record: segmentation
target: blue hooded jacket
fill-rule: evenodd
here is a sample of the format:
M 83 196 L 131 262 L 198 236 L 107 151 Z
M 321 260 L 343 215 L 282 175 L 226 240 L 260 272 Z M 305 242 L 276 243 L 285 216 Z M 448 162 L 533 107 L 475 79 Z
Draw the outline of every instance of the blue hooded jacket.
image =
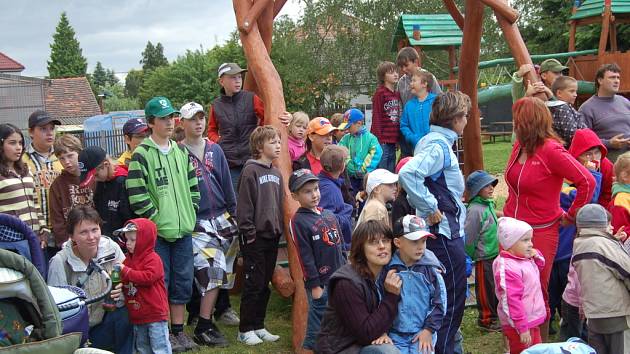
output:
M 430 115 L 432 108 L 432 104 L 437 96 L 433 93 L 429 93 L 422 102 L 416 97 L 414 97 L 405 104 L 400 123 L 400 130 L 406 142 L 415 147 L 422 137 L 429 133 L 430 129 Z
M 335 216 L 339 225 L 343 237 L 344 245 L 344 250 L 349 251 L 350 247 L 352 231 L 352 220 L 353 206 L 347 203 L 345 203 L 341 189 L 345 182 L 342 177 L 335 179 L 330 174 L 325 171 L 321 171 L 318 176 L 319 180 L 319 187 L 321 196 L 320 201 L 318 206 L 323 209 L 331 211 Z

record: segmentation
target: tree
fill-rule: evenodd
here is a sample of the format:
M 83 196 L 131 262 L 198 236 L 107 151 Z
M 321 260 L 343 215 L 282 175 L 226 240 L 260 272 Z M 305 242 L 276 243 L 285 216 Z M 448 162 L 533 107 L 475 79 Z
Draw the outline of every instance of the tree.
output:
M 91 76 L 93 84 L 98 88 L 104 87 L 107 82 L 107 73 L 105 69 L 103 67 L 100 61 L 96 64 L 93 74 Z
M 50 60 L 48 62 L 48 68 L 49 78 L 60 78 L 86 76 L 87 62 L 82 53 L 79 42 L 75 37 L 75 32 L 69 23 L 66 13 L 62 12 L 60 20 L 56 28 L 56 32 L 53 36 L 53 42 L 50 46 L 51 50 Z
M 107 97 L 104 101 L 104 111 L 107 112 L 118 111 L 135 110 L 142 109 L 142 106 L 137 98 L 125 97 L 124 92 L 124 87 L 120 84 L 112 84 L 114 85 L 108 83 L 103 87 L 103 91 L 107 93 Z
M 125 81 L 124 92 L 126 97 L 137 98 L 141 87 L 143 83 L 143 79 L 144 73 L 142 70 L 130 70 L 126 76 Z
M 158 43 L 154 46 L 149 40 L 142 54 L 142 58 L 139 63 L 143 65 L 142 69 L 146 72 L 147 71 L 155 69 L 159 67 L 168 65 L 169 64 L 167 59 L 164 55 L 164 49 L 161 43 Z
M 115 85 L 119 83 L 119 79 L 117 78 L 113 69 L 107 69 L 106 72 L 106 83 L 109 85 Z

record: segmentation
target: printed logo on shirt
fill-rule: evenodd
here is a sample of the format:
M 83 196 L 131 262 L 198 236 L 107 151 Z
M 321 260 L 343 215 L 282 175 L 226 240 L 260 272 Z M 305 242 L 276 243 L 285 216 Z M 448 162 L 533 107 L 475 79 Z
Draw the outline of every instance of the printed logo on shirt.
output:
M 107 208 L 111 211 L 118 211 L 119 206 L 120 202 L 120 200 L 116 201 L 117 200 L 109 200 L 107 203 Z
M 266 183 L 274 183 L 278 185 L 280 185 L 280 179 L 278 176 L 274 175 L 264 175 L 259 177 L 259 185 L 262 185 Z

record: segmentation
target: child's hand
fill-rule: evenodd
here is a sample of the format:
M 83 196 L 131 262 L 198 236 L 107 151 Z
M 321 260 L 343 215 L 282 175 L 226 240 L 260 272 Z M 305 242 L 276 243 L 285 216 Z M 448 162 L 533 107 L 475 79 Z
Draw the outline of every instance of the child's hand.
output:
M 402 281 L 400 277 L 396 274 L 396 270 L 395 269 L 391 269 L 387 274 L 385 279 L 384 284 L 385 291 L 392 293 L 396 295 L 400 295 L 401 285 L 402 287 Z
M 532 339 L 529 330 L 526 331 L 520 334 L 520 342 L 525 345 L 529 347 L 531 345 Z
M 319 286 L 318 286 L 311 289 L 311 295 L 313 299 L 318 299 L 322 297 L 323 293 L 323 288 Z
M 623 226 L 621 226 L 618 230 L 614 235 L 614 236 L 617 240 L 622 242 L 628 238 L 627 234 L 625 231 L 625 225 Z
M 372 345 L 390 344 L 394 344 L 393 343 L 390 337 L 385 333 L 379 337 L 371 342 Z
M 424 329 L 420 332 L 413 338 L 412 343 L 418 341 L 418 345 L 419 353 L 423 353 L 429 354 L 433 353 L 434 349 L 432 343 L 432 335 L 431 331 L 427 329 Z
M 117 301 L 121 299 L 122 289 L 123 284 L 121 283 L 119 283 L 114 289 L 113 287 L 110 293 L 110 297 L 113 299 L 111 300 Z

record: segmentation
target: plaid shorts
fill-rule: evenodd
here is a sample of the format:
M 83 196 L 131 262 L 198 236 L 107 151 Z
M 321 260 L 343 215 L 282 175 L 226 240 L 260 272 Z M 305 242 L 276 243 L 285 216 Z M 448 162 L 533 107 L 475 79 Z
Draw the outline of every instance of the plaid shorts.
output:
M 221 227 L 231 223 L 231 221 L 221 216 L 212 220 L 203 220 L 198 223 L 200 227 L 205 232 L 193 232 L 192 236 L 193 248 L 193 260 L 195 272 L 194 278 L 196 286 L 202 296 L 208 291 L 217 288 L 228 289 L 232 288 L 234 284 L 235 274 L 233 274 L 233 267 L 238 251 L 238 237 L 227 238 L 220 235 L 225 233 L 217 230 L 217 226 Z

